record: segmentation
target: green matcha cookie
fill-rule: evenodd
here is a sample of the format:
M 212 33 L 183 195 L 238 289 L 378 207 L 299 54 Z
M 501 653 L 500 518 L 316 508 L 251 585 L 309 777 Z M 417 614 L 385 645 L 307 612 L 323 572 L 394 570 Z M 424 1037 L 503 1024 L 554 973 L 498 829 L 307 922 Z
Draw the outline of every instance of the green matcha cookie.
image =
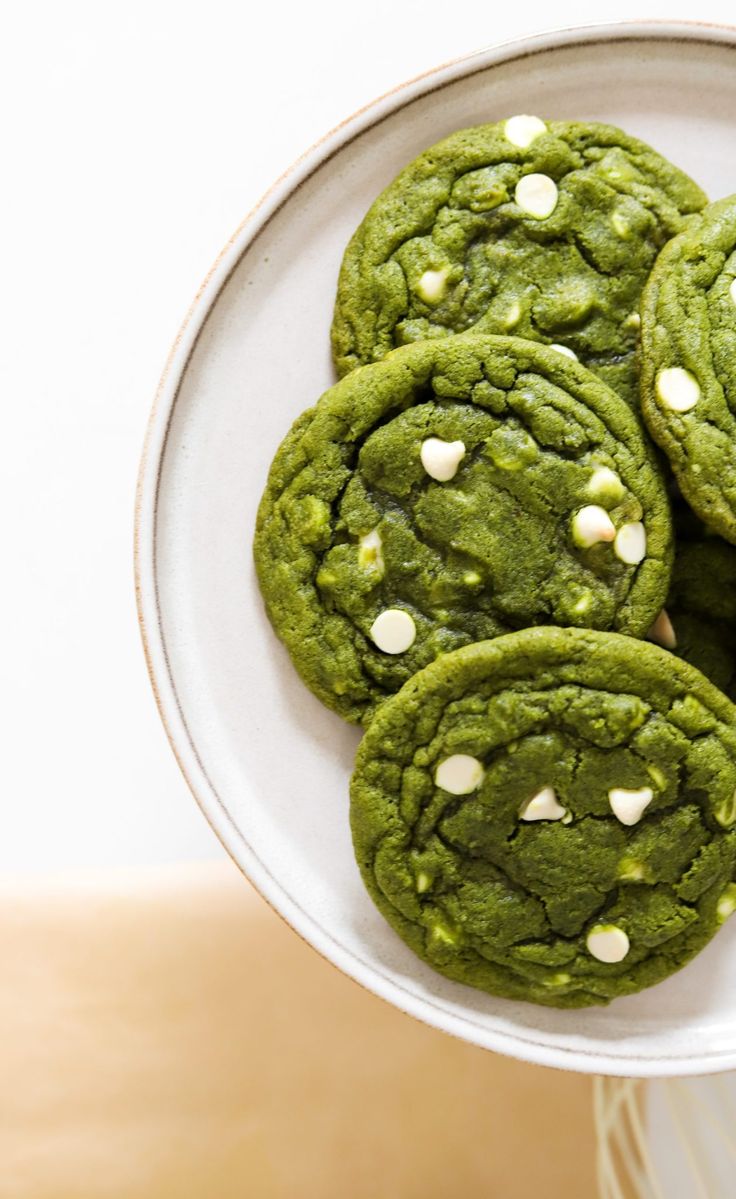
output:
M 730 541 L 736 541 L 736 266 L 736 195 L 711 205 L 664 248 L 655 265 L 642 298 L 641 406 L 652 436 L 667 454 L 684 497 L 707 525 Z
M 633 404 L 638 402 L 635 359 L 641 290 L 661 246 L 683 227 L 683 215 L 697 211 L 708 201 L 696 184 L 645 144 L 608 125 L 544 121 L 531 117 L 516 117 L 504 122 L 459 131 L 427 150 L 402 171 L 374 203 L 347 248 L 341 269 L 332 334 L 334 359 L 341 376 L 357 366 L 381 359 L 396 346 L 467 330 L 513 335 L 558 345 L 563 352 L 571 352 Z
M 666 607 L 658 617 L 649 633 L 649 638 L 695 666 L 732 699 L 736 699 L 736 548 L 714 535 L 709 537 L 703 535 L 699 541 L 677 540 L 672 580 Z
M 425 668 L 379 709 L 360 746 L 351 787 L 351 820 L 356 857 L 366 886 L 384 917 L 420 957 L 446 976 L 497 995 L 559 1007 L 600 1004 L 660 981 L 697 954 L 736 906 L 736 708 L 696 670 L 658 647 L 614 634 L 551 627 L 531 629 L 460 649 Z
M 376 705 L 399 688 L 418 670 L 449 649 L 535 624 L 579 625 L 645 636 L 666 598 L 671 562 L 671 531 L 667 495 L 636 418 L 621 399 L 581 365 L 545 347 L 519 339 L 467 336 L 424 342 L 395 351 L 384 361 L 349 374 L 298 420 L 276 454 L 258 516 L 254 555 L 269 617 L 305 682 L 323 702 L 351 721 L 367 721 Z

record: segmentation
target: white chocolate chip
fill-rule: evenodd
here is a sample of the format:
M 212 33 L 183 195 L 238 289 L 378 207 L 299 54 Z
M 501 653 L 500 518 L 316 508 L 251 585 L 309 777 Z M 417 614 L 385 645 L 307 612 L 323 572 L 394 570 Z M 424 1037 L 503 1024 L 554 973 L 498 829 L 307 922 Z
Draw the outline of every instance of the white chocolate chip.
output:
M 518 323 L 522 314 L 521 306 L 518 301 L 514 301 L 510 306 L 502 320 L 503 329 L 509 330 L 515 327 Z
M 665 774 L 656 766 L 650 763 L 647 767 L 647 772 L 650 776 L 658 789 L 663 791 L 666 787 L 667 781 Z
M 464 754 L 455 754 L 441 761 L 435 773 L 435 784 L 442 789 L 453 795 L 464 795 L 476 790 L 482 781 L 484 773 L 484 769 L 482 763 L 474 757 Z
M 663 608 L 658 615 L 652 625 L 647 635 L 648 639 L 671 651 L 676 649 L 677 645 L 677 639 L 672 622 L 666 610 Z
M 578 361 L 578 357 L 572 349 L 563 345 L 555 343 L 551 343 L 549 348 L 573 360 Z
M 717 906 L 717 916 L 719 923 L 723 923 L 736 909 L 736 885 L 730 884 L 719 898 Z
M 634 790 L 629 790 L 622 788 L 614 788 L 608 791 L 608 797 L 610 806 L 614 814 L 621 823 L 627 826 L 631 826 L 639 822 L 645 810 L 653 799 L 653 790 L 647 786 Z
M 421 276 L 416 286 L 416 293 L 426 302 L 432 304 L 439 302 L 445 294 L 447 279 L 447 270 L 427 270 Z
M 589 953 L 599 961 L 610 964 L 622 961 L 629 952 L 630 944 L 627 934 L 620 928 L 614 925 L 601 925 L 593 927 L 587 936 L 586 943 Z
M 623 524 L 616 534 L 614 545 L 614 552 L 619 559 L 629 565 L 635 565 L 641 562 L 646 555 L 646 534 L 644 526 L 640 521 Z
M 630 237 L 631 231 L 629 223 L 624 214 L 619 211 L 615 211 L 611 218 L 611 224 L 614 230 L 622 239 L 626 240 Z
M 623 858 L 619 865 L 617 876 L 621 881 L 627 881 L 636 882 L 643 881 L 645 877 L 645 869 L 642 863 L 632 858 Z
M 692 409 L 699 401 L 701 394 L 699 384 L 693 375 L 686 370 L 678 367 L 664 369 L 658 373 L 656 384 L 656 390 L 660 399 L 666 407 L 673 411 L 683 413 Z
M 582 548 L 587 548 L 599 542 L 612 542 L 616 536 L 615 527 L 607 511 L 602 507 L 595 505 L 587 505 L 576 512 L 572 521 L 572 533 L 575 543 Z
M 634 329 L 640 328 L 641 322 L 640 314 L 637 312 L 632 312 L 626 319 L 624 322 L 624 326 Z
M 401 654 L 410 648 L 416 638 L 416 626 L 410 614 L 400 609 L 392 608 L 383 611 L 374 621 L 370 630 L 370 636 L 377 647 L 384 652 L 391 654 Z
M 586 590 L 576 601 L 572 606 L 571 610 L 574 615 L 583 616 L 589 612 L 594 597 L 592 592 Z
M 447 945 L 455 945 L 458 939 L 456 933 L 446 925 L 438 922 L 431 926 L 431 934 L 434 940 Z
M 534 173 L 522 177 L 517 184 L 515 191 L 515 200 L 519 207 L 528 214 L 538 219 L 545 219 L 549 217 L 556 207 L 558 199 L 558 190 L 554 181 L 547 175 Z
M 430 438 L 422 442 L 420 454 L 422 464 L 426 472 L 434 479 L 441 482 L 449 481 L 455 476 L 460 462 L 465 454 L 466 448 L 462 441 L 447 442 L 437 438 Z
M 571 980 L 571 976 L 565 972 L 558 972 L 553 975 L 547 977 L 542 980 L 544 986 L 551 987 L 559 987 L 566 986 Z
M 504 126 L 504 133 L 508 141 L 519 148 L 526 149 L 538 137 L 546 131 L 546 125 L 539 117 L 525 115 L 518 115 L 508 119 Z
M 605 499 L 611 504 L 615 504 L 622 498 L 624 491 L 624 486 L 618 474 L 607 466 L 602 466 L 595 469 L 588 483 L 587 489 L 588 493 L 593 499 Z
M 384 562 L 382 554 L 382 539 L 377 529 L 373 529 L 368 533 L 360 537 L 359 543 L 358 560 L 359 566 L 364 569 L 374 569 L 383 574 L 384 570 Z
M 734 278 L 731 283 L 729 289 L 729 293 L 732 300 L 736 305 L 736 278 Z
M 715 810 L 715 818 L 722 827 L 729 828 L 736 822 L 736 791 L 734 791 L 730 797 L 720 803 Z
M 551 820 L 559 820 L 567 815 L 566 809 L 559 804 L 554 789 L 548 786 L 543 788 L 525 804 L 520 813 L 520 819 L 526 821 Z

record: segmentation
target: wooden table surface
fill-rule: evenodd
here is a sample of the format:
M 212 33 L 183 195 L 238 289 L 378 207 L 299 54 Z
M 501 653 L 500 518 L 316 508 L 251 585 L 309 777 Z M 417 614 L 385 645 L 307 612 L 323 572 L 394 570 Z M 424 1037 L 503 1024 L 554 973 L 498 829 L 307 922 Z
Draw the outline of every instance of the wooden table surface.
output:
M 595 1193 L 590 1078 L 528 1066 L 474 1048 L 420 1024 L 366 992 L 319 957 L 271 911 L 229 862 L 92 876 L 3 888 L 0 923 L 3 986 L 0 992 L 0 1199 L 425 1199 L 591 1199 Z

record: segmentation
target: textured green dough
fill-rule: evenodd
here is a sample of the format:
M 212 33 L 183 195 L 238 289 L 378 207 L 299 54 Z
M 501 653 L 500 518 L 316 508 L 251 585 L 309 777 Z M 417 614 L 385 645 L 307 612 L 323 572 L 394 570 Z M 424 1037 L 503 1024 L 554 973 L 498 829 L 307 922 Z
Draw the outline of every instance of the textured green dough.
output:
M 674 652 L 697 668 L 732 699 L 736 699 L 736 548 L 714 535 L 709 537 L 703 535 L 699 541 L 677 541 L 672 579 L 666 609 L 672 624 L 677 643 Z
M 639 402 L 635 360 L 640 293 L 660 247 L 683 227 L 683 215 L 697 211 L 708 201 L 697 184 L 647 146 L 610 125 L 555 121 L 525 150 L 507 141 L 504 122 L 459 131 L 427 150 L 403 170 L 373 204 L 348 246 L 341 268 L 332 333 L 334 361 L 341 376 L 357 366 L 381 359 L 396 346 L 467 330 L 513 335 L 565 346 L 634 405 Z M 522 176 L 541 173 L 556 181 L 558 204 L 546 220 L 529 216 L 515 200 L 515 188 Z M 418 292 L 419 281 L 427 270 L 446 272 L 446 290 L 439 299 L 428 302 Z
M 641 404 L 651 434 L 668 456 L 681 490 L 690 505 L 706 524 L 731 542 L 736 542 L 736 305 L 729 289 L 736 276 L 736 195 L 712 204 L 679 235 L 669 242 L 658 258 L 642 298 L 642 323 Z M 694 407 L 684 413 L 670 410 L 658 394 L 657 381 L 662 369 L 683 368 L 697 380 L 701 395 Z
M 356 857 L 366 886 L 384 917 L 419 956 L 448 977 L 498 995 L 559 1007 L 598 1005 L 665 979 L 702 948 L 736 904 L 736 888 L 731 883 L 736 862 L 736 708 L 696 670 L 657 647 L 614 634 L 550 627 L 525 630 L 458 650 L 427 667 L 379 709 L 360 746 L 351 787 L 351 821 Z M 434 782 L 438 764 L 455 753 L 471 755 L 484 765 L 483 781 L 472 794 L 452 795 Z M 599 962 L 587 949 L 588 932 L 600 925 L 613 925 L 629 936 L 629 953 L 618 963 Z M 607 795 L 612 788 L 652 789 L 653 797 L 638 823 L 627 827 L 614 816 Z M 526 822 L 519 819 L 528 799 L 550 786 L 572 819 Z
M 623 401 L 582 366 L 545 347 L 521 339 L 461 336 L 402 347 L 382 362 L 349 374 L 297 421 L 276 454 L 258 515 L 255 550 L 258 574 L 269 617 L 305 682 L 325 704 L 353 722 L 368 721 L 376 705 L 443 652 L 514 629 L 538 624 L 581 625 L 645 636 L 667 595 L 672 555 L 669 504 L 659 472 L 637 420 Z M 582 550 L 574 544 L 570 524 L 577 510 L 594 502 L 588 491 L 594 470 L 604 464 L 619 473 L 621 498 L 601 498 L 615 526 L 642 521 L 647 533 L 647 555 L 638 566 L 624 564 L 607 541 Z M 407 652 L 393 655 L 378 650 L 369 633 L 378 614 L 397 607 L 415 621 L 417 639 Z M 454 478 L 439 483 L 426 474 L 420 455 L 423 440 L 462 441 L 467 449 Z M 361 550 L 360 538 L 374 531 L 380 536 L 382 564 Z

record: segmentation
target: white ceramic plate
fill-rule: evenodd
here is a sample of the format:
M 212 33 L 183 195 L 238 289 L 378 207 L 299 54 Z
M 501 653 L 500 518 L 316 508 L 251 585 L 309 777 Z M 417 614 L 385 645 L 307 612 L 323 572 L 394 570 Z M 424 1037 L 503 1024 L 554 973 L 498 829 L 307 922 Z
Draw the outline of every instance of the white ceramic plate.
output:
M 520 112 L 612 122 L 651 143 L 695 177 L 714 198 L 736 190 L 736 32 L 704 26 L 641 24 L 569 30 L 481 52 L 410 82 L 351 118 L 305 155 L 246 220 L 213 268 L 174 347 L 154 408 L 140 479 L 137 538 L 137 577 L 141 620 L 154 688 L 172 745 L 195 796 L 228 850 L 270 903 L 322 954 L 365 986 L 416 1017 L 476 1044 L 535 1062 L 584 1071 L 643 1076 L 713 1072 L 736 1067 L 736 920 L 694 962 L 667 983 L 600 1009 L 564 1013 L 493 998 L 444 979 L 419 962 L 380 918 L 363 890 L 353 859 L 348 826 L 348 781 L 359 733 L 322 708 L 299 681 L 263 614 L 251 560 L 252 529 L 270 458 L 294 418 L 333 382 L 328 336 L 338 267 L 347 240 L 373 198 L 415 154 L 453 130 Z

